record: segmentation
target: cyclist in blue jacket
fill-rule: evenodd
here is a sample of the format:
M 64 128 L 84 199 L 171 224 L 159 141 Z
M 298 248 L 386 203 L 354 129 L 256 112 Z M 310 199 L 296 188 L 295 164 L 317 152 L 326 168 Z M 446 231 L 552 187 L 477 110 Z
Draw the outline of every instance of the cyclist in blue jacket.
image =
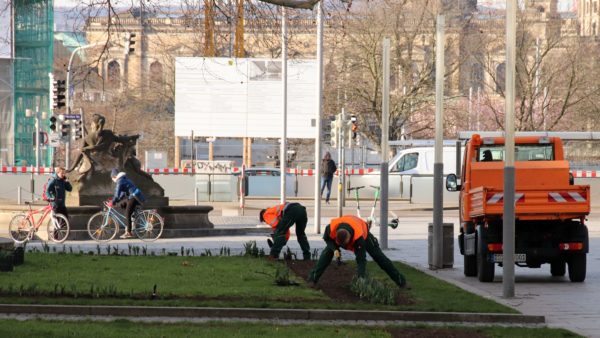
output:
M 126 172 L 120 172 L 116 169 L 112 169 L 111 176 L 112 180 L 116 183 L 115 192 L 111 202 L 111 206 L 123 201 L 121 205 L 125 210 L 125 216 L 127 224 L 126 231 L 120 238 L 129 238 L 133 237 L 132 231 L 131 217 L 137 205 L 142 205 L 145 199 L 140 189 L 136 187 L 134 183 L 126 177 Z

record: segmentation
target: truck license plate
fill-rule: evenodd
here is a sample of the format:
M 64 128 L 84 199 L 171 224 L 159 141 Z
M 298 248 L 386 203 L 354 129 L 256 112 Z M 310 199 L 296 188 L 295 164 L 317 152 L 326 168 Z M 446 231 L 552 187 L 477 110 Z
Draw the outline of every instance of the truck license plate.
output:
M 490 260 L 495 263 L 499 263 L 503 262 L 503 254 L 490 254 Z M 519 263 L 526 262 L 526 254 L 521 254 L 514 254 L 514 256 L 515 262 Z

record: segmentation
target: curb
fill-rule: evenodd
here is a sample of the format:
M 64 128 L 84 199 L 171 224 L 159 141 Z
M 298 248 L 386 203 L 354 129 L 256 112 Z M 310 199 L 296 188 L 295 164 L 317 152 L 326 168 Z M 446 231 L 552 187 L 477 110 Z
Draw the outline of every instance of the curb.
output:
M 395 321 L 465 323 L 525 324 L 545 324 L 545 317 L 515 314 L 481 313 L 418 312 L 398 311 L 371 311 L 347 310 L 290 309 L 236 308 L 194 307 L 169 307 L 117 306 L 62 305 L 61 305 L 0 304 L 0 314 L 55 314 L 79 316 L 116 316 L 139 317 L 166 317 L 189 318 L 232 318 L 272 320 L 302 320 L 313 321 L 320 320 L 375 321 Z

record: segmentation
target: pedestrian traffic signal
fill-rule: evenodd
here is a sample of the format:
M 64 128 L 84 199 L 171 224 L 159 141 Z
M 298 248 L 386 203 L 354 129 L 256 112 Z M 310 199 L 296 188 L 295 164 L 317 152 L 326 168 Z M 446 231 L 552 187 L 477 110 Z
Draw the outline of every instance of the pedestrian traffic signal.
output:
M 135 40 L 136 34 L 134 33 L 126 33 L 125 36 L 125 42 L 124 55 L 128 55 L 134 53 L 135 49 Z
M 350 119 L 351 123 L 351 139 L 354 140 L 357 138 L 358 126 L 357 117 L 354 115 L 352 115 Z
M 49 118 L 50 124 L 49 128 L 52 132 L 56 132 L 56 125 L 57 119 L 54 115 Z
M 53 88 L 51 98 L 51 105 L 52 109 L 57 110 L 62 108 L 66 106 L 65 97 L 66 89 L 64 80 L 53 80 L 52 87 Z
M 74 121 L 74 127 L 72 130 L 73 134 L 73 138 L 74 140 L 78 140 L 82 138 L 83 132 L 82 124 L 81 119 L 79 119 Z

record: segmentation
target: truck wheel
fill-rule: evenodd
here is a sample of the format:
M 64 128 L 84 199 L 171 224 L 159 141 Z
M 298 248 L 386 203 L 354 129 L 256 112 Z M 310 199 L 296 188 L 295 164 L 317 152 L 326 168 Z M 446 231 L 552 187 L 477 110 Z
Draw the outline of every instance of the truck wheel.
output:
M 493 282 L 494 278 L 495 270 L 495 263 L 489 262 L 485 253 L 478 252 L 476 256 L 477 262 L 477 276 L 480 282 Z
M 572 254 L 568 261 L 568 266 L 569 278 L 571 282 L 583 282 L 586 277 L 586 253 L 575 253 L 577 254 Z
M 561 277 L 559 276 L 564 276 L 566 272 L 566 265 L 565 261 L 561 259 L 561 260 L 554 262 L 551 263 L 550 266 L 551 275 L 554 276 Z
M 464 255 L 464 275 L 468 277 L 473 277 L 477 276 L 477 259 L 475 255 Z

